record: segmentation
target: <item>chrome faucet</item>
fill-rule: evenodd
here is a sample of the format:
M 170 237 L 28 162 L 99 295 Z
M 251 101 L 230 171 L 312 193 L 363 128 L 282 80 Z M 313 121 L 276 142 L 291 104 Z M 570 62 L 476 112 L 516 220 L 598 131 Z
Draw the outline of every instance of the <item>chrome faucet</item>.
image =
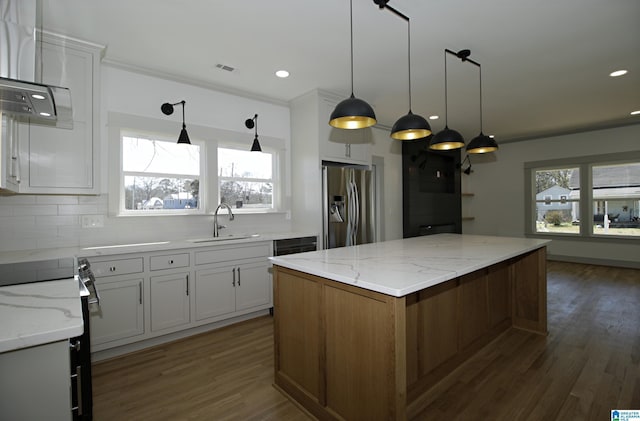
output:
M 213 236 L 216 239 L 219 235 L 219 229 L 224 228 L 226 227 L 222 225 L 218 225 L 218 212 L 222 206 L 228 210 L 229 217 L 229 221 L 230 221 L 234 220 L 234 216 L 232 212 L 231 207 L 227 204 L 223 202 L 217 206 L 217 207 L 214 213 Z

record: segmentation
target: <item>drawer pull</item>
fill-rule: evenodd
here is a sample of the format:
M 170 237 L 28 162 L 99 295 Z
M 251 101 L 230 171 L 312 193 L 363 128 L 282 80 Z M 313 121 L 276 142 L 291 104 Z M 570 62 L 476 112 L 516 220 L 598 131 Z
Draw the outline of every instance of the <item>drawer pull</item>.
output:
M 168 264 L 173 265 L 174 264 L 174 260 L 170 260 L 169 259 Z
M 116 267 L 115 266 L 111 266 L 109 269 L 110 272 L 114 272 L 116 271 Z

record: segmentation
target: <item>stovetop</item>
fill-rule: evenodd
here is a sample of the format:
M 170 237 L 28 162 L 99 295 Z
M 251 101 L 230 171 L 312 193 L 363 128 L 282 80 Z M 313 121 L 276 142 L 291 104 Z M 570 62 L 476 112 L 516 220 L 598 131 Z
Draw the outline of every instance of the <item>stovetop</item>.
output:
M 76 260 L 72 257 L 65 258 L 40 260 L 16 263 L 0 264 L 0 287 L 3 286 L 56 280 L 72 278 L 77 274 Z

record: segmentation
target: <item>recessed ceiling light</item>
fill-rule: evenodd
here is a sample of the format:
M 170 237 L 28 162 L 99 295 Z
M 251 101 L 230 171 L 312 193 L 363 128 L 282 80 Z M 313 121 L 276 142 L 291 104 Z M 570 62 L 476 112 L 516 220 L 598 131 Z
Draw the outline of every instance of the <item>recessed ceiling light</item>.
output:
M 616 77 L 624 75 L 627 73 L 627 70 L 618 70 L 613 72 L 608 76 L 615 77 Z
M 275 75 L 280 78 L 286 78 L 290 75 L 288 71 L 284 70 L 279 70 L 275 72 Z
M 46 98 L 42 95 L 38 94 L 31 94 L 32 98 L 40 100 L 44 100 Z
M 431 120 L 435 120 L 439 119 L 439 116 L 437 115 L 433 115 L 429 116 L 430 121 Z
M 635 110 L 637 111 L 633 111 L 629 114 L 634 115 L 640 115 L 640 110 Z

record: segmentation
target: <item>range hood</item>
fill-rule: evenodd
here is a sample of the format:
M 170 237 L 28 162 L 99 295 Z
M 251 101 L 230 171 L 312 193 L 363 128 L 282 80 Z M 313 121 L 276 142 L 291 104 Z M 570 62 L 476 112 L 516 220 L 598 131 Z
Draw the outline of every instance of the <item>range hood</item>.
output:
M 0 113 L 21 117 L 28 117 L 30 122 L 34 123 L 51 125 L 62 128 L 73 128 L 73 120 L 70 91 L 66 88 L 37 83 L 35 79 L 36 47 L 36 17 L 41 7 L 40 0 L 0 0 Z
M 30 117 L 30 121 L 53 124 L 57 127 L 73 128 L 71 97 L 69 89 L 65 88 L 0 77 L 0 113 L 13 115 Z

